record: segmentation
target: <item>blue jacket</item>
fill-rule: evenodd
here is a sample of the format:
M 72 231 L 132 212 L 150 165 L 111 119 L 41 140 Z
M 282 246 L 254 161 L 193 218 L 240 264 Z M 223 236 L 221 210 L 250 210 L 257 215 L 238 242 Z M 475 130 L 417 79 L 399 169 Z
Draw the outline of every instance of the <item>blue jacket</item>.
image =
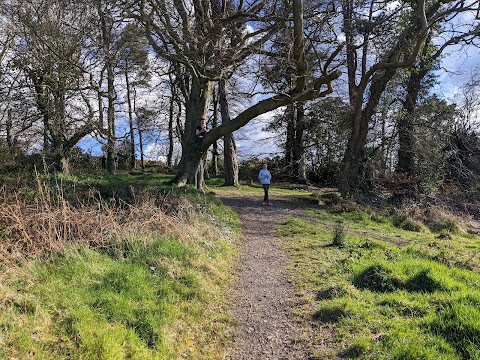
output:
M 261 169 L 259 173 L 258 177 L 262 185 L 263 184 L 270 184 L 271 179 L 271 175 L 269 171 L 266 169 Z

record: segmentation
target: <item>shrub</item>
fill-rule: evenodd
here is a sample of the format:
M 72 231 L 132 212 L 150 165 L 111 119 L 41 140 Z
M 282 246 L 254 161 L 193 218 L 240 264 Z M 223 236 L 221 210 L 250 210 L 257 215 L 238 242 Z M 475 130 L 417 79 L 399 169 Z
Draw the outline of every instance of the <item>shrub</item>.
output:
M 328 205 L 337 204 L 341 199 L 341 195 L 337 192 L 329 192 L 325 193 L 322 193 L 318 195 L 318 199 L 319 203 L 321 202 L 326 205 Z
M 239 163 L 239 176 L 241 180 L 245 181 L 254 182 L 258 182 L 258 173 L 262 167 L 263 163 L 267 163 L 273 179 L 275 182 L 284 181 L 288 180 L 288 173 L 284 170 L 283 160 L 279 157 L 271 158 L 267 158 L 261 159 L 257 157 L 251 157 L 251 158 L 244 160 Z
M 434 232 L 443 233 L 447 232 L 445 233 L 457 234 L 461 231 L 459 226 L 455 220 L 453 219 L 447 219 L 444 221 L 433 221 L 429 224 L 429 228 Z
M 440 233 L 440 232 L 444 231 L 455 234 L 461 232 L 461 228 L 460 226 L 461 220 L 455 215 L 443 208 L 436 206 L 432 206 L 434 207 L 430 207 L 424 211 L 425 223 L 427 224 L 431 231 Z
M 4 187 L 0 192 L 0 201 L 5 205 L 0 208 L 0 229 L 5 236 L 0 246 L 0 259 L 4 259 L 27 256 L 48 257 L 69 244 L 86 244 L 90 246 L 101 248 L 109 248 L 120 239 L 139 232 L 153 234 L 161 234 L 170 233 L 175 230 L 177 222 L 190 218 L 189 213 L 194 211 L 193 205 L 181 197 L 159 199 L 160 194 L 146 191 L 137 194 L 130 205 L 123 200 L 114 198 L 103 199 L 96 193 L 92 193 L 93 198 L 84 198 L 76 203 L 69 202 L 63 193 L 62 188 L 54 188 L 50 185 L 44 185 L 39 183 L 38 188 L 27 195 L 7 191 Z
M 393 220 L 393 225 L 404 230 L 416 232 L 420 232 L 425 231 L 425 226 L 421 221 L 405 216 L 403 217 L 394 217 Z

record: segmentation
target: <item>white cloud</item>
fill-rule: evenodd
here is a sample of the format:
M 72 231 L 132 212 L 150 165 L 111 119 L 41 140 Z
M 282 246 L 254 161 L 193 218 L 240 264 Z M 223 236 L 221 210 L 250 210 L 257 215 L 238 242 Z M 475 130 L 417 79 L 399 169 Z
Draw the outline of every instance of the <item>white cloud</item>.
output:
M 259 116 L 255 119 L 251 121 L 244 127 L 236 131 L 234 135 L 237 143 L 238 154 L 240 159 L 244 159 L 255 156 L 261 158 L 274 156 L 281 152 L 278 142 L 278 138 L 271 132 L 265 131 L 263 129 L 271 120 L 275 115 L 283 111 L 282 109 L 276 109 L 276 110 Z
M 148 160 L 161 161 L 166 162 L 166 156 L 167 152 L 166 145 L 152 143 L 147 145 L 146 149 L 144 151 L 145 158 Z
M 244 32 L 247 33 L 252 33 L 254 32 L 254 28 L 250 25 L 248 23 L 245 27 Z
M 337 35 L 337 42 L 340 43 L 345 43 L 346 41 L 346 36 L 344 34 L 341 34 Z
M 395 10 L 402 5 L 401 4 L 399 1 L 395 1 L 387 3 L 386 8 L 387 6 L 387 10 L 391 11 Z

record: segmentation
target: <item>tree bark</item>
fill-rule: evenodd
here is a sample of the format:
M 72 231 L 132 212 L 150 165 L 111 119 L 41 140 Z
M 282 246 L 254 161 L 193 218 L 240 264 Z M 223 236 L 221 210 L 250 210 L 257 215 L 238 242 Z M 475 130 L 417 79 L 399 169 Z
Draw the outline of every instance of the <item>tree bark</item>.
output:
M 136 166 L 135 143 L 134 129 L 133 112 L 133 108 L 132 104 L 130 86 L 128 68 L 128 63 L 125 67 L 125 77 L 126 83 L 127 99 L 128 107 L 130 138 L 130 148 L 131 152 L 130 163 L 130 168 L 135 170 Z
M 172 166 L 172 163 L 174 147 L 173 127 L 174 121 L 174 107 L 175 101 L 174 96 L 176 96 L 174 91 L 173 90 L 173 89 L 175 85 L 171 84 L 172 91 L 169 106 L 169 113 L 168 132 L 168 136 L 169 146 L 167 156 L 167 166 L 170 170 Z
M 13 110 L 9 109 L 7 115 L 6 132 L 6 136 L 7 146 L 11 155 L 13 155 L 15 151 L 14 149 L 13 132 L 13 126 L 12 111 Z
M 139 128 L 138 130 L 139 140 L 140 159 L 141 169 L 143 173 L 145 170 L 144 154 L 143 145 L 143 133 L 142 129 Z
M 285 154 L 285 164 L 287 172 L 289 175 L 293 174 L 293 157 L 295 138 L 295 132 L 296 116 L 297 114 L 294 109 L 295 105 L 293 103 L 288 105 L 285 112 L 286 122 L 287 122 L 286 127 L 286 131 Z
M 57 79 L 49 73 L 41 73 L 31 71 L 29 76 L 34 85 L 35 96 L 38 109 L 42 115 L 44 128 L 43 130 L 44 152 L 49 166 L 53 166 L 53 171 L 68 172 L 67 151 L 76 144 L 70 141 L 75 138 L 77 142 L 81 139 L 74 136 L 69 140 L 67 136 L 67 131 L 65 127 L 65 97 L 66 91 L 61 79 Z
M 237 151 L 236 144 L 232 133 L 224 136 L 224 161 L 225 183 L 226 186 L 239 186 L 239 172 L 237 156 Z
M 370 121 L 379 102 L 380 98 L 388 83 L 398 69 L 395 68 L 384 70 L 382 74 L 377 74 L 372 81 L 370 88 L 370 96 L 365 108 L 362 109 L 362 103 L 357 103 L 352 117 L 352 129 L 343 160 L 341 172 L 341 178 L 339 181 L 339 187 L 343 196 L 349 196 L 352 192 L 361 186 L 361 179 L 363 167 L 365 163 L 365 147 L 368 131 L 368 126 Z M 363 91 L 359 91 L 362 96 L 357 97 L 363 99 Z
M 388 154 L 388 149 L 386 145 L 386 137 L 387 115 L 387 108 L 386 110 L 384 106 L 384 109 L 382 109 L 381 118 L 381 167 L 380 172 L 383 177 L 386 175 L 387 164 Z
M 347 74 L 348 80 L 349 98 L 349 102 L 352 107 L 357 103 L 358 95 L 358 91 L 356 81 L 357 60 L 356 47 L 354 39 L 353 18 L 354 18 L 353 7 L 353 0 L 346 0 L 344 4 L 344 11 L 343 15 L 344 19 L 344 27 L 346 42 L 347 67 L 348 71 Z
M 115 140 L 115 108 L 114 102 L 115 98 L 114 81 L 114 74 L 113 65 L 110 60 L 107 60 L 107 97 L 108 101 L 107 116 L 107 170 L 110 174 L 114 174 Z
M 195 133 L 201 119 L 206 117 L 211 99 L 214 83 L 205 79 L 194 78 L 192 81 L 187 107 L 185 126 L 182 138 L 182 156 L 177 174 L 173 181 L 182 186 L 188 183 L 193 184 L 198 188 L 203 189 L 205 184 L 203 182 L 203 174 L 200 183 L 197 177 L 197 172 L 203 155 L 208 149 L 213 142 L 207 144 L 206 140 L 207 136 L 202 138 L 198 138 Z
M 236 146 L 234 138 L 232 133 L 224 135 L 224 162 L 225 184 L 227 186 L 238 186 L 239 182 L 238 178 L 239 172 L 237 157 Z M 223 78 L 219 83 L 219 97 L 220 109 L 222 117 L 222 123 L 230 122 L 231 121 L 228 107 L 228 103 L 226 89 L 226 82 Z
M 215 178 L 216 177 L 217 177 L 219 173 L 218 162 L 218 154 L 219 156 L 218 147 L 218 141 L 213 142 L 212 161 L 212 165 Z M 213 96 L 213 113 L 212 128 L 216 128 L 218 125 L 218 97 L 214 91 Z
M 293 150 L 293 173 L 295 181 L 303 184 L 307 183 L 305 154 L 304 141 L 305 122 L 304 113 L 304 102 L 300 102 L 296 104 L 295 110 L 296 114 L 295 134 Z
M 399 144 L 398 155 L 398 160 L 396 170 L 398 172 L 406 173 L 410 175 L 415 175 L 415 162 L 414 153 L 415 155 L 414 145 L 415 141 L 414 136 L 415 129 L 414 120 L 414 111 L 415 111 L 421 87 L 421 82 L 428 72 L 428 69 L 424 68 L 422 63 L 419 69 L 412 69 L 412 70 L 406 89 L 407 93 L 405 101 L 403 103 L 403 113 L 398 123 Z

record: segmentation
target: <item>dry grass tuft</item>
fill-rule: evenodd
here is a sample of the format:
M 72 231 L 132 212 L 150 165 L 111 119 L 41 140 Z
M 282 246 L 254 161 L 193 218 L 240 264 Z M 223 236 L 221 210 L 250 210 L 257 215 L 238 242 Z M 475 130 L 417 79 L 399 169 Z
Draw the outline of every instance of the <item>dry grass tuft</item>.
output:
M 86 244 L 92 247 L 104 247 L 130 235 L 141 234 L 148 235 L 175 234 L 185 238 L 178 232 L 185 233 L 188 229 L 180 224 L 193 218 L 194 206 L 185 199 L 144 191 L 136 195 L 132 204 L 116 199 L 100 199 L 96 193 L 94 199 L 88 199 L 73 205 L 64 198 L 62 194 L 40 185 L 35 199 L 25 199 L 15 192 L 9 192 L 4 188 L 0 190 L 0 264 L 11 264 L 21 263 L 26 257 L 45 258 L 59 251 L 69 244 Z
M 403 221 L 402 224 L 404 223 L 408 225 L 406 230 L 418 231 L 422 231 L 425 226 L 434 232 L 440 232 L 445 231 L 451 233 L 465 232 L 464 228 L 468 226 L 465 218 L 463 218 L 444 207 L 436 205 L 422 207 L 418 206 L 414 207 L 406 207 L 396 212 L 397 217 Z

